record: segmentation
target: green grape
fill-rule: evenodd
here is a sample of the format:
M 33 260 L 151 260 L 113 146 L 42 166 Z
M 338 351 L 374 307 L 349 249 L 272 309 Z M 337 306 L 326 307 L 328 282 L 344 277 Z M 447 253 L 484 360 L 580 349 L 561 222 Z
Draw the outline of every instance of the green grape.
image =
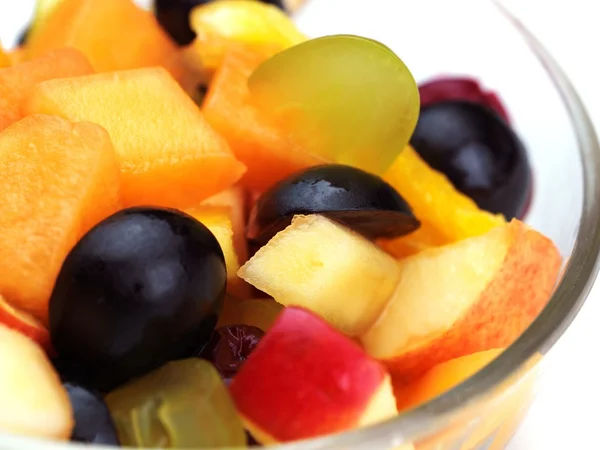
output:
M 337 35 L 314 39 L 290 48 L 276 55 L 259 66 L 249 79 L 251 101 L 279 127 L 307 150 L 334 162 L 351 165 L 380 175 L 387 169 L 409 141 L 417 122 L 420 106 L 417 84 L 407 67 L 388 47 L 372 39 L 348 35 Z
M 157 370 L 141 378 L 135 380 L 107 395 L 105 399 L 112 416 L 123 446 L 169 448 L 212 448 L 245 446 L 246 438 L 242 423 L 235 409 L 227 388 L 215 368 L 207 361 L 194 358 L 169 363 Z

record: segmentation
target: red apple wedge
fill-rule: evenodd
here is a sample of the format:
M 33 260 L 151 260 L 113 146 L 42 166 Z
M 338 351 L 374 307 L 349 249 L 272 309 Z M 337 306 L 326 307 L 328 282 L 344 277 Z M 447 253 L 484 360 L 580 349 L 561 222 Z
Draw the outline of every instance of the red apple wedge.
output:
M 49 332 L 43 325 L 32 316 L 27 313 L 17 310 L 7 303 L 3 296 L 0 295 L 0 324 L 19 332 L 28 337 L 38 344 L 47 352 L 52 352 Z
M 373 327 L 360 339 L 368 353 L 385 363 L 395 378 L 409 381 L 422 374 L 437 364 L 454 358 L 495 348 L 506 348 L 527 328 L 547 303 L 552 293 L 560 271 L 561 258 L 556 247 L 549 239 L 515 219 L 509 224 L 498 227 L 485 234 L 442 247 L 425 251 L 401 261 L 401 276 L 395 292 Z
M 24 435 L 34 437 L 65 440 L 69 438 L 74 424 L 72 410 L 68 395 L 62 385 L 58 376 L 41 348 L 30 339 L 22 334 L 3 325 L 0 326 L 0 432 Z
M 263 338 L 233 380 L 230 389 L 237 408 L 247 428 L 260 443 L 269 444 L 322 436 L 364 426 L 385 420 L 396 415 L 397 411 L 389 376 L 383 366 L 369 356 L 354 342 L 334 329 L 318 316 L 302 308 L 290 307 L 283 311 L 271 329 Z

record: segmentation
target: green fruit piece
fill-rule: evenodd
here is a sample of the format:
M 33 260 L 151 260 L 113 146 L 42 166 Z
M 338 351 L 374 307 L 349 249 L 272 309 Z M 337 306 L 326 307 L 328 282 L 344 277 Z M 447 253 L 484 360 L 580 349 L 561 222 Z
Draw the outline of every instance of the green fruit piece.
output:
M 253 326 L 258 328 L 265 332 L 269 330 L 284 307 L 284 306 L 271 299 L 253 299 L 241 300 L 227 295 L 225 299 L 224 308 L 221 314 L 216 328 L 233 325 L 244 325 Z
M 251 101 L 279 127 L 308 151 L 334 162 L 351 165 L 376 174 L 382 174 L 407 144 L 416 126 L 420 107 L 418 88 L 412 74 L 398 56 L 387 47 L 371 39 L 349 35 L 337 35 L 313 39 L 290 48 L 274 56 L 259 66 L 249 79 Z
M 168 363 L 163 367 L 112 392 L 105 399 L 112 416 L 123 446 L 173 448 L 211 448 L 245 446 L 246 438 L 242 423 L 236 411 L 227 389 L 215 368 L 207 361 L 193 358 Z

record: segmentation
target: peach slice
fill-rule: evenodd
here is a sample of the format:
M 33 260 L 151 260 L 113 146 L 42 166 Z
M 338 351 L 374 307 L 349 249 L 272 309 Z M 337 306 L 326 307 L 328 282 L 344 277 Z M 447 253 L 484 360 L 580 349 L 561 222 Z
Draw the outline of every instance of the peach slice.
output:
M 19 332 L 33 340 L 35 342 L 47 352 L 52 351 L 49 331 L 45 328 L 43 324 L 26 312 L 20 311 L 16 309 L 6 302 L 3 296 L 0 295 L 0 324 Z
M 397 412 L 389 376 L 381 364 L 370 357 L 354 342 L 333 329 L 322 319 L 310 312 L 300 308 L 290 307 L 283 311 L 273 326 L 255 349 L 232 382 L 230 390 L 237 408 L 248 430 L 261 444 L 270 444 L 320 436 L 352 429 L 379 422 L 395 416 Z
M 407 410 L 432 399 L 451 389 L 464 381 L 479 371 L 502 353 L 503 349 L 492 349 L 486 351 L 464 356 L 436 365 L 424 375 L 413 382 L 405 385 L 402 384 L 394 385 L 394 391 L 397 401 L 397 406 L 399 411 Z
M 442 247 L 427 250 L 401 261 L 400 280 L 391 299 L 373 327 L 360 339 L 369 354 L 385 362 L 392 373 L 397 377 L 411 380 L 424 373 L 435 365 L 454 358 L 490 349 L 507 347 L 527 328 L 546 304 L 553 290 L 560 271 L 561 258 L 557 249 L 551 240 L 517 220 L 506 225 L 495 228 L 485 234 Z
M 43 351 L 33 341 L 14 330 L 0 324 L 0 360 L 2 364 L 0 376 L 0 431 L 34 437 L 67 440 L 71 433 L 74 423 L 72 416 L 72 408 L 66 391 L 62 386 L 59 378 Z
M 393 293 L 400 276 L 400 266 L 396 260 L 365 238 L 323 216 L 311 215 L 307 216 L 295 216 L 290 226 L 279 233 L 255 254 L 238 272 L 239 276 L 283 305 L 302 306 L 318 314 L 342 332 L 350 336 L 360 336 L 372 326 Z

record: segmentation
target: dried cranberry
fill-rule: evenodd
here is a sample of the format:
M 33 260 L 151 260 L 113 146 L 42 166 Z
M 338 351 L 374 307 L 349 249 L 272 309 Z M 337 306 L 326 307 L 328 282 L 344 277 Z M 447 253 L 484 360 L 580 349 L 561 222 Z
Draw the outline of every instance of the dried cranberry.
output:
M 264 335 L 264 331 L 256 327 L 244 325 L 232 325 L 219 328 L 213 334 L 211 339 L 202 352 L 201 357 L 212 362 L 225 380 L 229 379 L 236 375 L 241 366 L 246 360 Z
M 496 112 L 506 123 L 510 124 L 510 118 L 506 109 L 496 93 L 492 91 L 485 90 L 477 80 L 465 77 L 447 76 L 443 76 L 431 80 L 424 83 L 420 84 L 419 89 L 421 104 L 422 107 L 448 100 L 460 100 L 469 101 L 486 106 Z

